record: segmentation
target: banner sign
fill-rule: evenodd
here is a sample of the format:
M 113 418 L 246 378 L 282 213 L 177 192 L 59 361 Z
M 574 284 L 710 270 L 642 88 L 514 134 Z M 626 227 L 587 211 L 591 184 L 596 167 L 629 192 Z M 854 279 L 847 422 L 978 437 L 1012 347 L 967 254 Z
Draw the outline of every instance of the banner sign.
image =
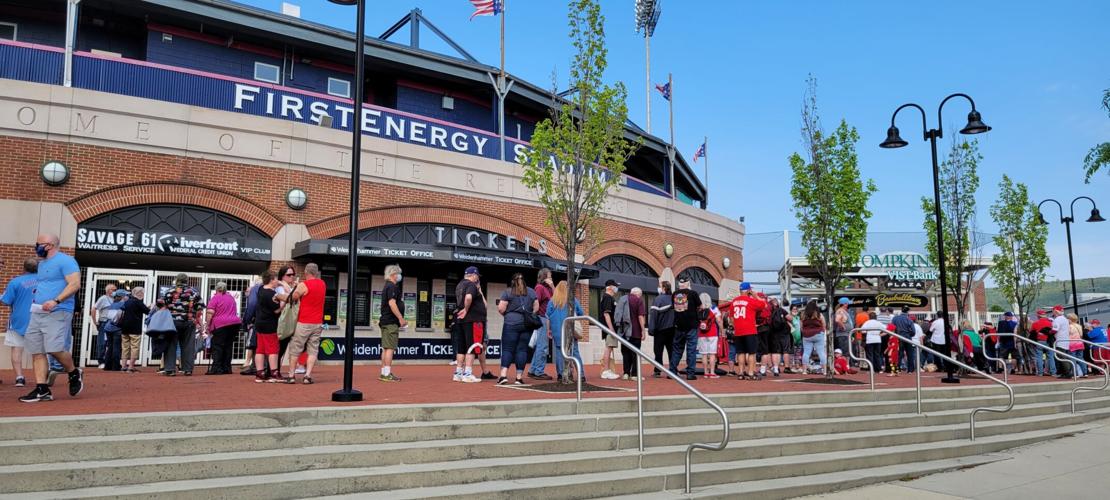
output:
M 398 348 L 394 354 L 394 359 L 409 360 L 454 359 L 455 355 L 450 339 L 442 338 L 406 338 L 403 331 Z M 354 339 L 354 345 L 353 352 L 355 361 L 364 361 L 379 360 L 382 350 L 380 338 L 359 337 Z M 325 361 L 340 361 L 344 358 L 346 346 L 344 337 L 326 337 L 321 340 L 319 355 L 319 359 Z M 500 359 L 500 339 L 490 339 L 489 344 L 486 349 L 487 359 Z
M 76 248 L 80 250 L 120 253 L 133 253 L 153 255 L 198 257 L 267 261 L 271 259 L 272 241 L 268 240 L 228 237 L 199 236 L 183 234 L 110 228 L 102 228 L 78 226 Z
M 905 306 L 916 308 L 926 307 L 929 303 L 928 296 L 905 293 L 881 293 L 873 296 L 850 296 L 851 302 L 849 307 L 884 307 L 899 308 Z
M 863 254 L 858 263 L 861 274 L 885 274 L 890 280 L 909 282 L 932 280 L 937 280 L 940 273 L 924 254 L 911 252 L 891 252 L 882 254 Z

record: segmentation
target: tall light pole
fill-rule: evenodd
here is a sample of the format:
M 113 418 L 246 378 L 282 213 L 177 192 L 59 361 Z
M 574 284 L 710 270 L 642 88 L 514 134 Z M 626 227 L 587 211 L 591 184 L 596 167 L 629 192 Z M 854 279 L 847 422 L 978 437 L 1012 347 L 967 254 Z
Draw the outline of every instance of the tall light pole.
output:
M 956 93 L 946 97 L 938 107 L 937 128 L 929 129 L 926 123 L 926 111 L 920 106 L 913 103 L 904 104 L 896 109 L 892 116 L 886 139 L 879 146 L 883 148 L 900 148 L 909 144 L 900 137 L 899 130 L 895 125 L 895 119 L 899 111 L 908 107 L 916 108 L 921 114 L 925 140 L 931 143 L 934 207 L 939 275 L 941 285 L 941 299 L 942 317 L 945 333 L 944 337 L 946 346 L 952 330 L 949 321 L 949 315 L 946 268 L 946 259 L 944 251 L 944 239 L 942 221 L 937 148 L 937 139 L 943 137 L 942 127 L 943 127 L 942 111 L 944 104 L 954 97 L 966 98 L 971 104 L 967 125 L 958 132 L 962 134 L 980 134 L 992 129 L 982 122 L 980 114 L 975 108 L 974 101 L 966 94 Z M 947 375 L 941 382 L 948 383 L 958 383 L 959 379 L 953 376 L 954 366 L 950 363 L 945 363 L 947 367 Z
M 1072 200 L 1070 207 L 1070 216 L 1064 217 L 1062 206 L 1056 199 L 1047 199 L 1038 204 L 1038 217 L 1041 224 L 1048 224 L 1041 211 L 1041 207 L 1046 203 L 1051 202 L 1056 204 L 1059 210 L 1061 217 L 1061 222 L 1065 225 L 1066 229 L 1070 274 L 1070 280 L 1073 303 L 1072 302 L 1073 311 L 1077 316 L 1079 315 L 1077 291 L 1070 229 L 1070 225 L 1075 221 L 1074 210 L 1074 206 L 1076 202 L 1082 199 L 1088 200 L 1092 205 L 1092 209 L 1089 217 L 1085 222 L 1101 222 L 1106 221 L 1100 214 L 1096 204 L 1093 199 L 1085 196 L 1080 196 Z
M 646 73 L 646 128 L 649 133 L 651 132 L 651 104 L 652 88 L 650 66 L 650 38 L 652 37 L 661 13 L 661 0 L 636 0 L 635 6 L 636 24 L 636 31 L 643 34 L 645 41 Z
M 332 393 L 332 402 L 355 402 L 364 400 L 362 393 L 352 387 L 353 383 L 355 298 L 358 240 L 357 234 L 358 228 L 361 146 L 361 116 L 364 97 L 364 51 L 365 0 L 329 0 L 334 3 L 344 5 L 357 5 L 355 53 L 356 60 L 354 106 L 356 114 L 352 124 L 351 175 L 348 253 L 347 291 L 343 383 L 343 388 Z

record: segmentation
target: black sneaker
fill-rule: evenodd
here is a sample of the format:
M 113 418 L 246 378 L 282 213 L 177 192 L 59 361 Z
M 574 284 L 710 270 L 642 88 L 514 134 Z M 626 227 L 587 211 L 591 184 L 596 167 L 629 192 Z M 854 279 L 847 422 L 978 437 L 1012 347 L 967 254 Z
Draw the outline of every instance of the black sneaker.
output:
M 83 371 L 79 369 L 75 369 L 73 372 L 69 373 L 69 394 L 74 397 L 80 394 L 83 390 Z
M 497 381 L 496 385 L 504 385 L 508 384 L 508 380 L 507 377 L 499 377 Z M 483 374 L 483 378 L 485 378 L 484 376 Z
M 686 378 L 687 381 L 697 380 L 697 377 L 694 375 L 687 375 Z
M 25 385 L 25 377 L 20 376 L 15 379 L 14 387 L 24 387 Z
M 523 386 L 527 385 L 522 378 L 518 378 L 514 381 L 513 385 L 518 386 Z
M 259 372 L 253 367 L 249 367 L 251 368 L 244 369 L 239 372 L 241 376 L 242 375 L 247 376 L 251 375 L 255 375 Z
M 25 396 L 19 398 L 20 402 L 31 403 L 42 401 L 49 401 L 53 400 L 52 394 L 49 388 L 41 388 L 37 387 Z
M 487 371 L 480 376 L 480 379 L 485 380 L 493 380 L 497 378 L 497 377 L 492 374 L 493 373 Z

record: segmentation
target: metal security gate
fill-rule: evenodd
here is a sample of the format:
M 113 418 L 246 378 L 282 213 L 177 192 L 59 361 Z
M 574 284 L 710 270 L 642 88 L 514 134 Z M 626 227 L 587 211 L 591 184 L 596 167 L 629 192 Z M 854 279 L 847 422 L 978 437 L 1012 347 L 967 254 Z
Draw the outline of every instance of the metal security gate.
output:
M 153 309 L 155 302 L 173 287 L 177 272 L 97 268 L 89 268 L 86 273 L 83 301 L 84 305 L 80 341 L 80 361 L 83 366 L 97 366 L 102 346 L 95 323 L 91 319 L 90 311 L 108 283 L 114 284 L 120 289 L 130 290 L 138 286 L 144 287 L 146 291 L 144 302 Z M 239 316 L 247 303 L 247 291 L 257 278 L 252 275 L 193 273 L 188 273 L 188 285 L 197 289 L 206 303 L 212 295 L 218 282 L 226 282 L 228 292 L 237 296 Z M 140 347 L 140 364 L 144 366 L 158 365 L 159 359 L 154 359 L 150 338 L 143 334 Z M 232 362 L 239 365 L 244 361 L 245 335 L 242 329 L 233 344 Z M 208 349 L 203 347 L 203 339 L 198 339 L 198 351 L 196 355 L 196 365 L 210 364 Z

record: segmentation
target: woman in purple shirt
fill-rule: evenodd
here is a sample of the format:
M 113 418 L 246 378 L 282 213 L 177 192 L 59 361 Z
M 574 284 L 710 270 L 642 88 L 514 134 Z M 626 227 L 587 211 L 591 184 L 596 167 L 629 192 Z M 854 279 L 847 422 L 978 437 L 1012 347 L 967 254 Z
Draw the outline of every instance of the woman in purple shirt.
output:
M 237 299 L 227 292 L 227 284 L 223 282 L 218 282 L 215 287 L 215 291 L 207 305 L 207 313 L 206 322 L 208 326 L 208 333 L 211 337 L 211 363 L 206 375 L 222 375 L 231 373 L 231 358 L 232 344 L 240 329 L 240 320 L 237 310 Z

